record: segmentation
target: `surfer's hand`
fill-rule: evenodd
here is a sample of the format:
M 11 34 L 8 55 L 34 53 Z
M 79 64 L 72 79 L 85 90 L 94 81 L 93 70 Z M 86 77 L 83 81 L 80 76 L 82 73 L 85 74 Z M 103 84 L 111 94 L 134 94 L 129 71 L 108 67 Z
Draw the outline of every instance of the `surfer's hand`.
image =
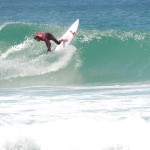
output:
M 50 53 L 52 51 L 48 50 L 46 51 L 46 55 Z

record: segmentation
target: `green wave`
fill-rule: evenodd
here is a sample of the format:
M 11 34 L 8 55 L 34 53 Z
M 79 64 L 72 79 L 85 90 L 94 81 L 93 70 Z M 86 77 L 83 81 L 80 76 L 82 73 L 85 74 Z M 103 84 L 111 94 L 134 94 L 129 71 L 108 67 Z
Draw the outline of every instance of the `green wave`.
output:
M 1 61 L 0 68 L 0 85 L 4 86 L 7 85 L 16 85 L 20 84 L 21 86 L 36 85 L 66 85 L 79 84 L 112 83 L 138 82 L 149 81 L 150 79 L 150 33 L 145 31 L 130 31 L 108 30 L 100 31 L 102 30 L 87 30 L 79 29 L 78 33 L 70 46 L 61 54 L 52 53 L 51 55 L 47 56 L 45 55 L 46 47 L 43 42 L 35 42 L 33 39 L 33 33 L 42 31 L 43 32 L 50 32 L 58 38 L 66 31 L 68 27 L 64 26 L 46 25 L 32 24 L 20 23 L 10 23 L 0 26 L 0 60 Z M 56 45 L 52 44 L 54 49 Z
M 80 37 L 80 38 L 82 42 L 80 42 L 79 47 L 81 47 L 82 51 L 81 57 L 84 61 L 84 65 L 79 69 L 83 70 L 81 72 L 85 75 L 85 82 L 131 82 L 146 81 L 150 79 L 150 70 L 150 34 L 148 33 L 136 31 L 91 31 L 87 32 L 87 31 L 83 32 L 83 34 L 81 30 Z

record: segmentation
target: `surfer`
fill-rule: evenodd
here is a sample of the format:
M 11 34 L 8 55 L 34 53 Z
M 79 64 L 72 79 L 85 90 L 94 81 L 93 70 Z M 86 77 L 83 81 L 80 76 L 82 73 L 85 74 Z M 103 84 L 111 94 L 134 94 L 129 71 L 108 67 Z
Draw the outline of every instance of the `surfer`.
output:
M 51 52 L 51 45 L 50 40 L 54 41 L 58 46 L 61 42 L 65 42 L 69 40 L 65 39 L 57 40 L 51 33 L 47 32 L 46 33 L 42 32 L 35 32 L 34 35 L 34 39 L 39 42 L 42 41 L 44 41 L 48 49 L 47 50 L 46 54 L 49 54 L 47 53 Z

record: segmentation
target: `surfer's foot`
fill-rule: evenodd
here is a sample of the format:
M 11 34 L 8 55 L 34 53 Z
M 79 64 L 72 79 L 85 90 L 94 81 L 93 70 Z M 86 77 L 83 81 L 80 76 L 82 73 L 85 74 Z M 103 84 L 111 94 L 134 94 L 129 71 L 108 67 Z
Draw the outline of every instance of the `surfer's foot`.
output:
M 69 40 L 67 39 L 62 39 L 63 42 L 67 42 Z

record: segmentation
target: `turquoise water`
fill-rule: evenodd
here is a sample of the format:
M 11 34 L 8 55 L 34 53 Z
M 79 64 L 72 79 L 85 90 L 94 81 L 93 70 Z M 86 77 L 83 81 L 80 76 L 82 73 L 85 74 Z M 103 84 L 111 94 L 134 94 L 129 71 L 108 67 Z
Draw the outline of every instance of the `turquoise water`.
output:
M 62 1 L 54 0 L 35 1 L 9 0 L 6 1 L 0 0 L 0 101 L 0 149 L 3 150 L 93 150 L 149 150 L 150 146 L 149 142 L 150 136 L 150 109 L 149 104 L 150 94 L 150 43 L 149 20 L 150 16 L 149 9 L 150 4 L 148 0 L 119 0 L 100 0 L 88 0 L 78 1 L 66 0 Z M 74 21 L 79 18 L 80 20 L 79 29 L 71 45 L 61 53 L 52 52 L 50 55 L 46 55 L 46 45 L 42 42 L 36 42 L 33 38 L 33 33 L 37 31 L 50 32 L 58 38 L 63 34 Z M 55 43 L 52 43 L 52 51 L 56 47 Z

